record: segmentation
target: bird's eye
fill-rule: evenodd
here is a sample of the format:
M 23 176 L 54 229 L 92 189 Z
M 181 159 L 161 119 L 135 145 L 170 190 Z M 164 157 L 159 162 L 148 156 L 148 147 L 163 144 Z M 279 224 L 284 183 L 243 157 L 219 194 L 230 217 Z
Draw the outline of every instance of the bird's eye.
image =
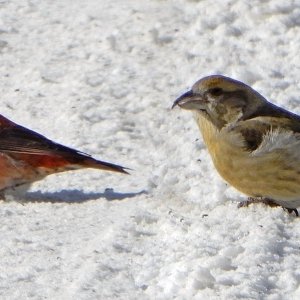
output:
M 209 93 L 213 96 L 220 96 L 223 92 L 222 88 L 213 88 L 209 90 Z

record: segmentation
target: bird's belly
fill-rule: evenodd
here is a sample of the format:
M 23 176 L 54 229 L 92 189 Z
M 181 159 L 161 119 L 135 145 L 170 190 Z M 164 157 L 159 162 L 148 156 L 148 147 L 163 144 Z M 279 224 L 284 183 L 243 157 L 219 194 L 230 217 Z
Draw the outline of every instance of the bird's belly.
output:
M 215 167 L 223 178 L 230 184 L 238 190 L 247 195 L 255 197 L 267 197 L 276 200 L 290 201 L 300 199 L 300 169 L 295 167 L 287 166 L 284 160 L 276 154 L 272 153 L 261 156 L 254 156 L 238 147 L 233 147 L 230 145 L 219 145 L 210 151 Z
M 16 186 L 21 184 L 28 183 L 34 180 L 38 180 L 44 177 L 43 175 L 38 173 L 38 171 L 31 166 L 27 164 L 23 161 L 19 161 L 13 158 L 6 154 L 0 153 L 0 190 L 7 188 Z

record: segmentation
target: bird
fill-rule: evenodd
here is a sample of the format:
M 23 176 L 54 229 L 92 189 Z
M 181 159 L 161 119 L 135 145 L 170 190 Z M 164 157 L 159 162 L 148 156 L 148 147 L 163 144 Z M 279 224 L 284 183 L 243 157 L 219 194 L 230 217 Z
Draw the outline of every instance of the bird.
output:
M 22 185 L 29 185 L 34 182 L 42 179 L 51 174 L 72 170 L 87 168 L 91 168 L 128 174 L 129 169 L 119 165 L 95 159 L 90 155 L 52 141 L 40 134 L 15 123 L 4 116 L 0 115 L 0 192 L 2 197 L 4 191 L 15 188 Z
M 203 78 L 194 83 L 192 88 L 177 98 L 172 107 L 178 106 L 183 109 L 193 111 L 198 126 L 215 168 L 224 180 L 236 189 L 249 197 L 247 201 L 242 202 L 239 206 L 247 206 L 252 203 L 260 202 L 274 206 L 281 206 L 290 213 L 294 212 L 298 216 L 297 209 L 300 205 L 300 116 L 272 103 L 250 86 L 240 81 L 221 75 L 211 75 Z

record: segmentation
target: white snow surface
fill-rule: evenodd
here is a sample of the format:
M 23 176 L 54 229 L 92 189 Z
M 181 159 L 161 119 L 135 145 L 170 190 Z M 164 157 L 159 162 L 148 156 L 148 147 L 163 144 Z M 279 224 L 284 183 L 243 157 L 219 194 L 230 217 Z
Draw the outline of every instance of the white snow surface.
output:
M 215 170 L 191 113 L 171 108 L 173 101 L 199 78 L 213 74 L 223 74 L 248 83 L 276 104 L 300 113 L 300 37 L 300 1 L 264 0 L 245 1 L 241 0 L 169 0 L 56 0 L 0 0 L 0 68 L 1 114 L 58 142 L 91 154 L 96 158 L 120 164 L 133 169 L 130 176 L 92 170 L 83 170 L 54 175 L 34 184 L 18 201 L 0 201 L 0 299 L 282 299 L 300 299 L 300 220 L 279 208 L 272 208 L 260 204 L 238 209 L 237 203 L 247 199 L 223 182 Z

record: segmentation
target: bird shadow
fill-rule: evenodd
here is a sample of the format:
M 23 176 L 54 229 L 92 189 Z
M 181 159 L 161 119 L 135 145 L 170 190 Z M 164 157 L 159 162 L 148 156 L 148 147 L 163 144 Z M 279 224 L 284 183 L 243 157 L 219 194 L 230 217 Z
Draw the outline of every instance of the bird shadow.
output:
M 131 192 L 125 193 L 115 192 L 112 188 L 107 188 L 104 192 L 100 193 L 91 192 L 87 193 L 80 190 L 62 190 L 58 192 L 43 192 L 39 191 L 29 192 L 26 193 L 25 197 L 22 197 L 21 203 L 37 202 L 64 203 L 81 203 L 102 198 L 106 199 L 108 201 L 119 201 L 124 200 L 129 198 L 133 198 L 140 195 L 147 194 L 147 191 L 143 190 L 138 192 Z

